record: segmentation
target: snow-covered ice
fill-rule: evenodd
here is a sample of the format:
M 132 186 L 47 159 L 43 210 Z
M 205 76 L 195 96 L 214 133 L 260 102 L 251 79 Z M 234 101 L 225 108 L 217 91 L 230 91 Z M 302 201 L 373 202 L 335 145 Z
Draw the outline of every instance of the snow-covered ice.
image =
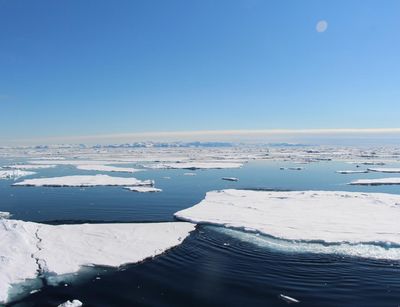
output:
M 45 178 L 40 178 L 30 179 L 19 182 L 14 183 L 13 185 L 18 186 L 38 186 L 61 187 L 81 187 L 104 186 L 152 186 L 155 182 L 151 180 L 146 180 L 142 181 L 132 177 L 116 177 L 105 175 L 99 174 L 97 175 L 77 175 L 57 177 Z
M 400 185 L 400 177 L 395 177 L 391 178 L 385 178 L 365 179 L 361 179 L 352 181 L 348 184 L 353 185 L 396 185 Z
M 373 172 L 390 173 L 400 173 L 400 168 L 368 168 L 369 171 Z
M 196 223 L 207 223 L 252 231 L 282 239 L 291 240 L 316 241 L 330 243 L 339 243 L 344 242 L 355 243 L 400 244 L 400 195 L 396 195 L 377 193 L 369 193 L 317 191 L 277 192 L 227 189 L 227 190 L 208 192 L 204 200 L 192 207 L 175 213 L 175 218 Z
M 35 278 L 39 275 L 48 276 L 78 272 L 82 266 L 100 265 L 117 267 L 124 264 L 139 262 L 147 258 L 156 256 L 181 243 L 194 229 L 195 225 L 181 222 L 130 224 L 90 224 L 68 225 L 49 225 L 16 220 L 0 219 L 0 238 L 1 242 L 0 257 L 0 302 L 7 302 L 10 286 L 26 280 Z
M 124 188 L 134 192 L 160 192 L 163 190 L 158 188 L 152 187 L 139 186 L 135 187 L 126 187 Z
M 86 164 L 88 165 L 83 164 L 81 165 L 76 165 L 77 169 L 83 170 L 94 171 L 116 172 L 132 173 L 140 171 L 142 171 L 141 169 L 137 169 L 128 167 L 118 167 L 106 165 L 96 164 Z
M 69 301 L 69 300 L 57 306 L 60 307 L 79 307 L 83 306 L 83 303 L 80 301 L 76 299 L 75 300 Z
M 35 174 L 35 172 L 26 171 L 17 169 L 10 169 L 4 170 L 0 169 L 0 179 L 18 179 L 18 178 Z

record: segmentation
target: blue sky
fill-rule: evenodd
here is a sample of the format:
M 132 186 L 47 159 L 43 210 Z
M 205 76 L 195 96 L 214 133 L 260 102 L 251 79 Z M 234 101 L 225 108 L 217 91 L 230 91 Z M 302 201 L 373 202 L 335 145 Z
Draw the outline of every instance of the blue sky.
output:
M 358 128 L 384 128 L 399 127 L 400 102 L 400 1 L 336 0 L 327 1 L 249 0 L 114 1 L 92 0 L 45 1 L 0 0 L 0 139 L 87 135 L 156 131 L 269 129 Z M 325 19 L 329 25 L 325 32 L 316 32 L 316 23 Z

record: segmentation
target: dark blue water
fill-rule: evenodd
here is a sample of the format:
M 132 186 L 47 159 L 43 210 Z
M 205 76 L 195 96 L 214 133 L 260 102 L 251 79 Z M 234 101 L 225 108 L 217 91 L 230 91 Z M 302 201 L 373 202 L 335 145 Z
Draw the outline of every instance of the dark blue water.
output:
M 279 294 L 289 295 L 301 301 L 300 306 L 398 306 L 400 302 L 400 261 L 376 260 L 338 255 L 286 252 L 254 244 L 233 235 L 229 235 L 214 227 L 198 226 L 196 231 L 181 245 L 154 259 L 137 264 L 125 266 L 121 269 L 99 268 L 88 274 L 82 273 L 80 277 L 68 281 L 68 287 L 63 282 L 58 286 L 46 286 L 39 292 L 25 297 L 12 306 L 54 306 L 69 299 L 79 299 L 87 306 L 284 306 L 288 304 L 278 298 Z M 88 188 L 46 188 L 10 187 L 11 180 L 0 181 L 0 211 L 9 211 L 17 219 L 54 223 L 90 221 L 128 222 L 143 221 L 172 221 L 174 212 L 192 206 L 202 199 L 207 191 L 225 188 L 236 188 L 302 190 L 309 189 L 322 190 L 371 191 L 377 192 L 400 193 L 400 186 L 385 186 L 365 187 L 345 185 L 352 180 L 362 178 L 389 177 L 384 174 L 375 173 L 344 175 L 334 173 L 340 169 L 357 169 L 352 164 L 327 162 L 305 165 L 302 171 L 279 170 L 281 166 L 293 166 L 289 163 L 251 162 L 241 169 L 196 171 L 197 176 L 183 176 L 188 171 L 178 170 L 150 170 L 134 174 L 139 179 L 156 179 L 156 186 L 164 190 L 160 193 L 134 193 L 118 187 Z M 76 174 L 89 174 L 97 172 L 79 171 L 72 167 L 64 166 L 37 172 L 43 177 Z M 239 177 L 240 182 L 229 182 L 220 180 L 225 177 Z

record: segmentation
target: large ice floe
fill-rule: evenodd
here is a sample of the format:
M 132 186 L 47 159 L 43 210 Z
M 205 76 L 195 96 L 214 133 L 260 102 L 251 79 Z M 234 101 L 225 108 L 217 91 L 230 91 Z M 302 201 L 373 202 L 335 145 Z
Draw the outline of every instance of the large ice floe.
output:
M 7 170 L 0 169 L 0 179 L 18 179 L 18 178 L 35 174 L 35 172 L 26 171 L 17 169 L 5 169 Z
M 27 279 L 42 278 L 50 278 L 55 275 L 60 275 L 77 272 L 83 267 L 97 265 L 117 267 L 124 264 L 139 262 L 147 258 L 156 256 L 175 246 L 179 245 L 194 229 L 195 225 L 189 223 L 179 222 L 132 224 L 90 224 L 68 225 L 50 225 L 7 219 L 0 219 L 0 240 L 1 244 L 0 255 L 0 304 L 8 301 L 11 287 Z
M 105 186 L 152 186 L 155 182 L 151 180 L 139 180 L 135 178 L 131 177 L 116 177 L 105 175 L 99 174 L 97 175 L 77 175 L 57 177 L 43 178 L 37 178 L 24 180 L 13 184 L 15 186 L 35 186 L 58 187 L 82 187 Z
M 353 185 L 369 185 L 373 186 L 382 185 L 400 185 L 400 177 L 395 177 L 391 178 L 385 178 L 365 179 L 361 179 L 352 181 L 348 184 Z
M 367 244 L 376 246 L 395 247 L 399 260 L 400 256 L 400 195 L 376 193 L 341 192 L 327 191 L 312 191 L 278 192 L 227 189 L 219 191 L 208 192 L 204 200 L 192 207 L 175 213 L 176 218 L 191 222 L 217 225 L 254 232 L 281 239 L 300 242 L 332 244 Z

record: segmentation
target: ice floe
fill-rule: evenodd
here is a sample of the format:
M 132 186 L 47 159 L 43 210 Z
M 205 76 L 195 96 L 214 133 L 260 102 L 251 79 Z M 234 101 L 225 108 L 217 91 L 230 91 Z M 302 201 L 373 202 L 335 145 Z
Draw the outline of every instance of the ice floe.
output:
M 152 187 L 138 186 L 136 187 L 124 187 L 124 188 L 134 192 L 160 192 L 163 190 L 158 188 Z
M 330 243 L 339 243 L 343 242 L 354 243 L 392 244 L 400 245 L 400 196 L 396 195 L 377 193 L 369 193 L 317 191 L 276 192 L 227 189 L 227 190 L 208 192 L 204 200 L 192 207 L 175 213 L 175 218 L 196 223 L 202 223 L 218 225 L 252 231 L 282 239 L 289 240 L 314 241 Z
M 368 171 L 374 172 L 389 173 L 400 173 L 400 168 L 368 168 Z
M 338 170 L 340 171 L 336 171 L 336 173 L 343 174 L 353 174 L 364 173 L 368 173 L 368 170 Z
M 140 171 L 143 171 L 140 169 L 131 168 L 125 167 L 118 167 L 106 165 L 90 164 L 87 165 L 83 164 L 81 165 L 76 165 L 77 169 L 83 170 L 94 171 L 116 172 L 132 173 Z
M 69 301 L 69 300 L 57 306 L 60 307 L 79 307 L 83 306 L 83 303 L 80 301 L 76 299 L 75 300 Z
M 11 169 L 28 170 L 40 169 L 53 168 L 57 166 L 53 164 L 51 165 L 44 165 L 26 164 L 15 164 L 13 165 L 9 165 L 2 167 L 6 169 Z
M 235 181 L 235 182 L 239 180 L 238 178 L 234 177 L 222 177 L 222 180 L 229 181 Z
M 190 170 L 203 169 L 223 169 L 238 168 L 242 167 L 243 163 L 231 162 L 179 162 L 175 163 L 165 163 L 153 164 L 145 165 L 145 167 L 156 169 L 186 169 Z
M 90 224 L 68 225 L 49 225 L 16 220 L 0 219 L 0 237 L 1 241 L 0 258 L 0 303 L 5 302 L 9 299 L 9 291 L 12 286 L 25 280 L 40 277 L 44 278 L 77 272 L 84 266 L 100 265 L 117 267 L 124 264 L 139 262 L 147 258 L 156 256 L 181 243 L 194 229 L 194 224 L 177 222 L 132 224 Z
M 97 175 L 77 175 L 57 177 L 43 178 L 38 178 L 25 180 L 12 184 L 15 186 L 35 186 L 58 187 L 82 187 L 105 186 L 152 186 L 155 182 L 151 180 L 139 180 L 135 178 L 131 177 L 116 177 L 105 175 L 99 174 Z
M 18 178 L 35 174 L 35 172 L 25 171 L 17 169 L 9 170 L 4 170 L 0 169 L 0 179 L 18 179 Z
M 382 185 L 400 185 L 400 177 L 395 177 L 391 178 L 385 178 L 365 179 L 361 179 L 352 181 L 348 184 L 353 185 L 369 185 L 373 186 Z

